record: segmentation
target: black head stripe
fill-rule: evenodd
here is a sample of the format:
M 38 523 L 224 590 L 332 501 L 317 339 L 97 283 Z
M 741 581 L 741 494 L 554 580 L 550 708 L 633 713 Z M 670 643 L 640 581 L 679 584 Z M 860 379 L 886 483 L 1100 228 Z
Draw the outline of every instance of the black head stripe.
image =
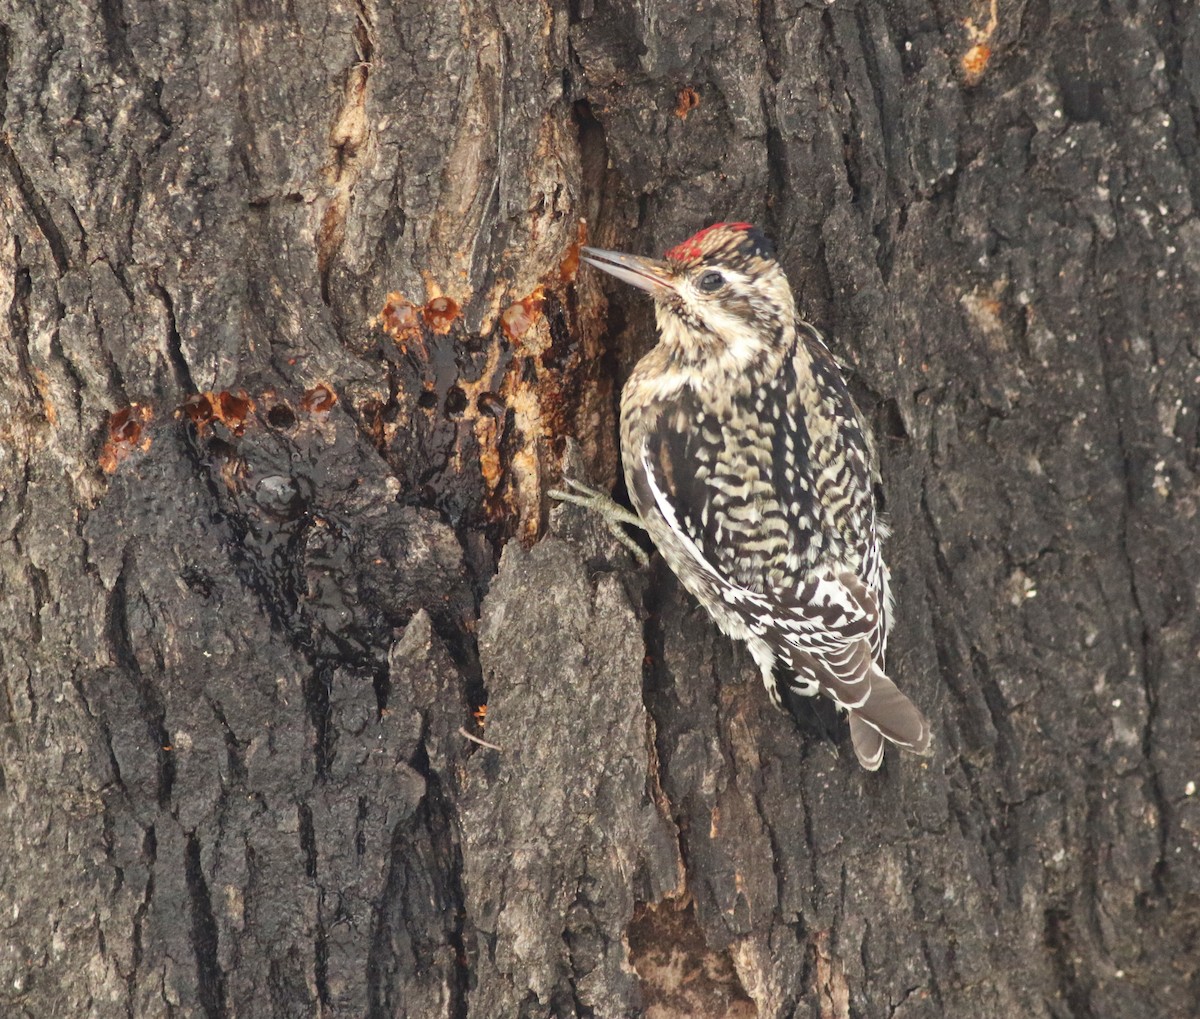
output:
M 758 257 L 766 259 L 775 259 L 776 251 L 773 242 L 760 230 L 756 227 L 752 227 L 742 232 L 743 241 L 739 247 L 740 254 L 747 258 Z

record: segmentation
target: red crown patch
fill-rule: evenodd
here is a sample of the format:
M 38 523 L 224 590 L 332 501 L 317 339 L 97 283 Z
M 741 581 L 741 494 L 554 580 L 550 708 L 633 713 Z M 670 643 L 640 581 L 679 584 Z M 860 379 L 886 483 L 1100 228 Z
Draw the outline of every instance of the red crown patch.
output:
M 726 223 L 718 222 L 702 229 L 688 239 L 673 247 L 665 253 L 665 258 L 672 261 L 685 261 L 700 257 L 703 253 L 701 246 L 701 242 L 710 232 L 723 228 L 740 231 L 748 231 L 753 229 L 752 225 L 744 222 L 732 223 Z

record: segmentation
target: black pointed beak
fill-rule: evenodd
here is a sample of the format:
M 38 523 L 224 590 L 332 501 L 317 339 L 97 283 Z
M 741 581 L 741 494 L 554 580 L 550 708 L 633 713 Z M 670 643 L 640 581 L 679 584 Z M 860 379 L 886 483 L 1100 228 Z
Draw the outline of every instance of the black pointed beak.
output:
M 581 253 L 584 260 L 589 264 L 610 274 L 626 283 L 653 294 L 660 294 L 666 291 L 674 292 L 676 287 L 665 263 L 653 259 L 583 246 Z

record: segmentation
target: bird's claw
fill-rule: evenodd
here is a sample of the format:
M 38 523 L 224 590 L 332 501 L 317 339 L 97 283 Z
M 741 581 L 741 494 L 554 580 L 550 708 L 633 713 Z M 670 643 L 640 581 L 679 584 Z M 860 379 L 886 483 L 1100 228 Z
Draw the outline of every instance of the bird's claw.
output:
M 547 494 L 553 499 L 584 508 L 601 516 L 612 534 L 633 556 L 642 568 L 648 565 L 649 558 L 645 552 L 629 535 L 621 525 L 626 524 L 644 529 L 644 525 L 638 516 L 620 506 L 608 494 L 569 477 L 561 479 L 567 489 L 558 488 L 549 490 Z

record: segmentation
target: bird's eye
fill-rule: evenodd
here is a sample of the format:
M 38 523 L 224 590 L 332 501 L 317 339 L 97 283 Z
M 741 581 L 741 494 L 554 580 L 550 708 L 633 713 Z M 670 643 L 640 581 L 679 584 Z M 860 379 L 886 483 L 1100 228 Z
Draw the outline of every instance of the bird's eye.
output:
M 713 293 L 722 287 L 725 282 L 725 278 L 720 272 L 714 271 L 708 271 L 701 276 L 698 282 L 698 286 L 701 291 L 707 293 Z

